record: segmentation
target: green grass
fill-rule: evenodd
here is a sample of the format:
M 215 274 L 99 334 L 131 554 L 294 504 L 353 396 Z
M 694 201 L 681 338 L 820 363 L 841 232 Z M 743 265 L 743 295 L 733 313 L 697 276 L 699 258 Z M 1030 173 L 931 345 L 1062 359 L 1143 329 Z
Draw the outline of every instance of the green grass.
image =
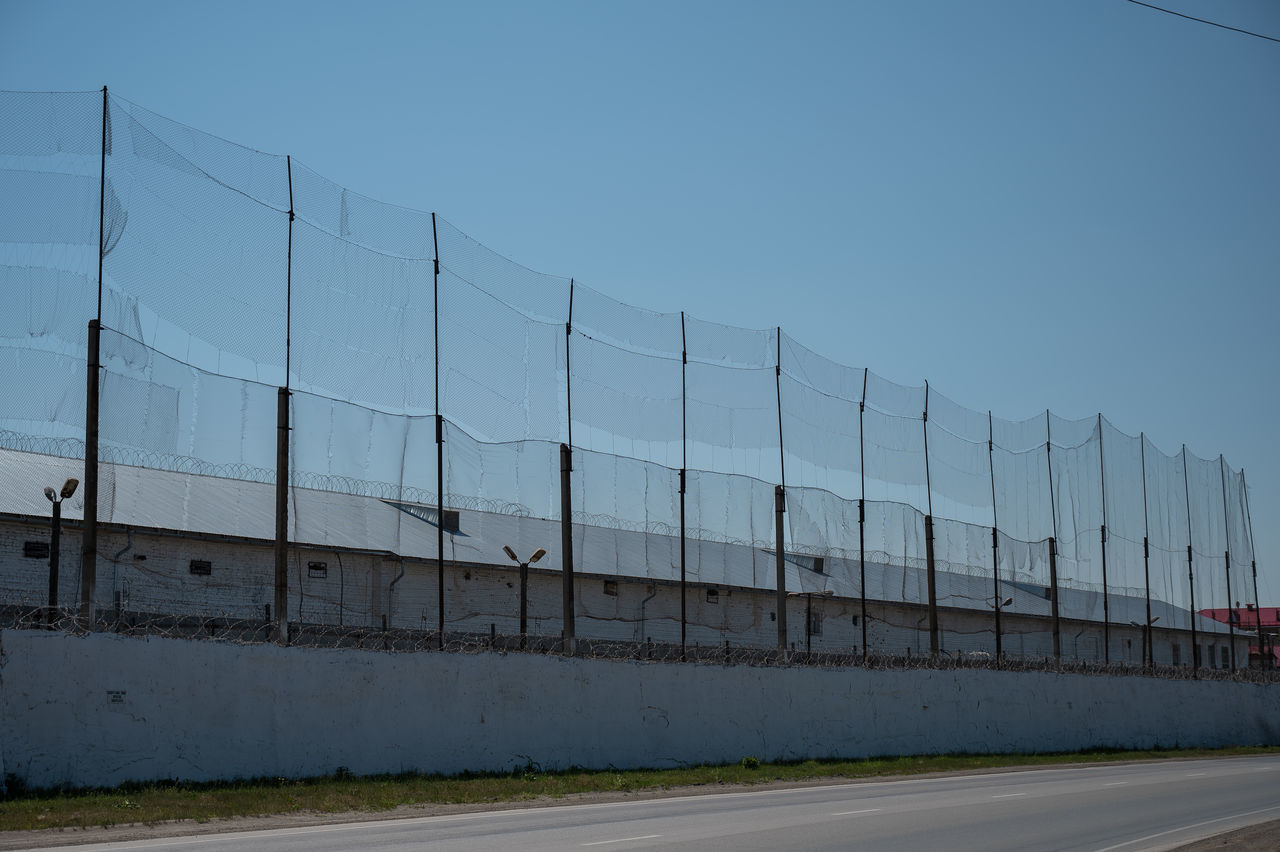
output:
M 959 755 L 885 758 L 861 760 L 812 760 L 790 763 L 762 763 L 749 756 L 736 764 L 673 769 L 545 772 L 532 765 L 506 774 L 472 774 L 450 777 L 411 774 L 356 777 L 342 769 L 329 776 L 299 780 L 259 779 L 209 783 L 160 783 L 68 792 L 19 790 L 10 785 L 8 798 L 0 801 L 0 831 L 52 828 L 81 828 L 190 819 L 202 822 L 220 818 L 308 813 L 380 812 L 404 805 L 437 804 L 476 804 L 562 798 L 580 793 L 631 791 L 821 779 L 849 779 L 1041 765 L 1279 753 L 1280 748 L 1234 748 L 1218 750 L 1097 751 L 1039 755 Z

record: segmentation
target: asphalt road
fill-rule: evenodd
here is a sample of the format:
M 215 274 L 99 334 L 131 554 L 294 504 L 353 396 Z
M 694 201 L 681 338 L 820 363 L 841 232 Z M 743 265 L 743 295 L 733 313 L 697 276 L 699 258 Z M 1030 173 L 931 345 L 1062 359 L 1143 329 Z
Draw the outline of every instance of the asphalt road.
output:
M 1018 771 L 556 807 L 548 807 L 150 840 L 123 844 L 65 847 L 75 849 L 280 850 L 411 849 L 454 850 L 627 850 L 631 849 L 766 850 L 795 849 L 1087 850 L 1109 852 L 1162 849 L 1280 817 L 1280 757 L 1262 756 Z

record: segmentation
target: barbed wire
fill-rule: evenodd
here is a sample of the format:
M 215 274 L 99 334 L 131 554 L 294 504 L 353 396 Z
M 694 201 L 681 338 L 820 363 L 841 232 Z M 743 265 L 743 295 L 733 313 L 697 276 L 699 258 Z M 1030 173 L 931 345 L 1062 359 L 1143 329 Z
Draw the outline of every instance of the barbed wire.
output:
M 566 641 L 562 636 L 461 632 L 446 632 L 443 638 L 434 630 L 343 626 L 293 622 L 289 623 L 287 643 L 280 641 L 274 621 L 239 617 L 98 611 L 92 631 L 123 636 L 216 642 L 239 645 L 285 644 L 296 649 L 345 649 L 393 653 L 515 653 L 563 655 L 596 660 L 629 660 L 660 664 L 704 664 L 753 667 L 894 670 L 1045 672 L 1097 676 L 1151 677 L 1169 680 L 1198 680 L 1280 684 L 1280 670 L 1245 668 L 1232 670 L 1158 664 L 1150 667 L 1141 664 L 1032 656 L 996 655 L 983 651 L 895 652 L 868 649 L 865 654 L 856 649 L 807 651 L 736 644 L 710 645 L 618 640 L 584 637 Z M 84 637 L 91 630 L 74 608 L 21 605 L 0 606 L 0 629 L 49 631 Z

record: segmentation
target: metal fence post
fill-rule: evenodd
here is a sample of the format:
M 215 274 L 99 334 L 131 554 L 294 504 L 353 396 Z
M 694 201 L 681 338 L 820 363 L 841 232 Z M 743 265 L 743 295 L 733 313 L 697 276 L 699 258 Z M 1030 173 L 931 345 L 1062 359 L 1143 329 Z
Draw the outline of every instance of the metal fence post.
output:
M 1146 618 L 1144 630 L 1147 638 L 1144 654 L 1144 665 L 1149 669 L 1154 668 L 1154 636 L 1151 630 L 1152 621 L 1151 608 L 1149 525 L 1147 488 L 1145 470 L 1145 435 L 1143 431 L 1140 435 L 1140 446 L 1143 487 L 1144 521 L 1143 555 L 1144 567 L 1145 603 L 1145 614 Z
M 687 652 L 687 627 L 686 506 L 687 478 L 687 368 L 688 361 L 685 319 L 685 313 L 681 311 L 682 361 L 681 368 L 682 390 L 681 400 L 682 406 L 682 461 L 679 473 L 680 549 L 680 634 L 681 660 L 685 661 Z
M 781 327 L 776 328 L 776 340 L 775 385 L 776 389 L 780 463 L 780 483 L 775 489 L 776 572 L 779 648 L 785 657 L 787 648 L 785 561 L 784 541 L 785 487 L 786 489 L 780 378 L 781 374 Z
M 289 645 L 288 606 L 288 519 L 289 467 L 290 394 L 288 388 L 278 388 L 276 464 L 274 566 L 274 608 L 276 641 L 281 644 Z
M 1226 538 L 1227 547 L 1225 551 L 1225 573 L 1228 615 L 1229 643 L 1229 656 L 1230 670 L 1235 672 L 1236 666 L 1235 637 L 1234 624 L 1238 614 L 1237 610 L 1233 608 L 1232 602 L 1231 579 L 1230 527 L 1226 491 L 1225 461 L 1223 455 L 1219 455 L 1224 512 L 1224 530 Z
M 1059 589 L 1057 567 L 1057 558 L 1056 537 L 1048 538 L 1049 552 L 1051 618 L 1053 653 L 1056 661 L 1061 661 L 1061 640 L 1059 594 Z
M 988 443 L 988 454 L 993 516 L 992 534 L 993 560 L 993 591 L 994 613 L 995 647 L 996 661 L 998 665 L 1002 657 L 1001 606 L 1001 596 L 998 572 L 999 568 L 999 557 L 998 553 L 999 543 L 997 498 L 995 485 L 993 453 L 994 448 L 993 433 L 993 418 L 990 409 L 988 415 L 989 432 Z
M 1248 531 L 1251 561 L 1252 583 L 1255 596 L 1255 612 L 1259 654 L 1261 658 L 1261 666 L 1264 670 L 1271 668 L 1273 658 L 1266 647 L 1262 625 L 1260 599 L 1258 594 L 1256 556 L 1254 548 L 1251 518 L 1251 512 L 1249 506 L 1247 484 L 1243 467 L 1240 472 L 1241 489 L 1244 501 L 1246 526 Z
M 928 446 L 928 417 L 929 383 L 925 381 L 925 402 L 922 420 L 924 439 L 924 450 L 928 514 L 924 518 L 925 532 L 927 581 L 928 615 L 931 655 L 935 657 L 940 653 L 940 635 L 936 587 L 936 571 L 934 541 L 934 527 L 932 514 L 931 481 Z
M 859 564 L 861 639 L 862 643 L 862 660 L 865 665 L 868 655 L 867 592 L 866 586 L 865 529 L 866 516 L 865 509 L 865 449 L 864 418 L 867 384 L 868 369 L 864 367 L 864 378 L 859 406 L 860 497 L 859 502 Z
M 1201 664 L 1196 625 L 1195 594 L 1193 564 L 1193 545 L 1187 469 L 1187 454 L 1186 445 L 1182 444 L 1182 455 L 1184 478 L 1184 496 L 1186 504 L 1188 527 L 1187 561 L 1190 598 L 1190 626 L 1192 649 L 1192 664 L 1193 672 L 1197 671 Z
M 1056 515 L 1056 501 L 1053 484 L 1052 447 L 1050 410 L 1046 409 L 1046 458 L 1053 534 L 1049 539 L 1049 555 L 1051 590 L 1051 607 L 1053 651 L 1056 662 L 1061 660 L 1061 643 L 1059 593 L 1057 573 L 1057 551 L 1056 546 L 1058 534 Z
M 433 256 L 434 386 L 435 436 L 437 463 L 437 595 L 438 599 L 437 616 L 437 647 L 443 650 L 445 642 L 445 581 L 444 558 L 444 420 L 440 407 L 440 392 L 439 281 L 440 268 L 436 216 L 433 210 L 432 215 Z M 522 636 L 523 632 L 523 618 L 522 614 Z
M 775 550 L 778 640 L 778 647 L 785 657 L 788 637 L 787 628 L 785 567 L 784 556 L 784 536 L 785 488 L 779 484 L 775 489 L 775 518 L 776 546 Z
M 292 237 L 294 220 L 291 157 L 287 155 L 286 162 L 289 196 L 286 279 L 285 384 L 278 390 L 275 515 L 274 570 L 275 640 L 286 645 L 290 642 L 288 620 L 288 499 L 290 480 L 289 454 L 291 363 L 291 309 Z
M 80 620 L 88 631 L 93 629 L 95 617 L 94 601 L 96 592 L 99 468 L 100 370 L 100 338 L 103 292 L 103 268 L 105 252 L 105 165 L 110 143 L 108 132 L 109 112 L 108 90 L 103 86 L 100 162 L 99 232 L 98 255 L 97 307 L 95 318 L 89 322 L 86 386 L 86 423 L 84 481 L 85 485 L 83 515 L 80 597 Z
M 1102 416 L 1100 412 L 1097 417 L 1101 481 L 1100 487 L 1102 502 L 1102 520 L 1100 532 L 1102 580 L 1103 588 L 1104 663 L 1109 664 L 1110 637 L 1109 622 L 1109 594 L 1107 552 L 1107 513 L 1104 445 L 1102 437 Z
M 571 448 L 566 444 L 560 444 L 561 482 L 561 538 L 562 560 L 562 615 L 565 652 L 570 654 L 574 653 L 576 636 L 575 625 L 574 574 L 572 543 L 571 473 L 572 469 Z

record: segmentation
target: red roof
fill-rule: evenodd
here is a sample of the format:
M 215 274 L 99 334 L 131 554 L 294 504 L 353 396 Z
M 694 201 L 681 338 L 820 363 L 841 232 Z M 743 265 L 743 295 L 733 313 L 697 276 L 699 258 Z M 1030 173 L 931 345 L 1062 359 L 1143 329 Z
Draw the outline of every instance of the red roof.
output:
M 1259 625 L 1259 611 L 1261 615 L 1261 628 L 1273 628 L 1280 627 L 1280 607 L 1268 606 L 1257 609 L 1250 607 L 1208 609 L 1198 610 L 1199 615 L 1224 623 L 1233 623 L 1238 627 L 1244 629 L 1257 629 Z

